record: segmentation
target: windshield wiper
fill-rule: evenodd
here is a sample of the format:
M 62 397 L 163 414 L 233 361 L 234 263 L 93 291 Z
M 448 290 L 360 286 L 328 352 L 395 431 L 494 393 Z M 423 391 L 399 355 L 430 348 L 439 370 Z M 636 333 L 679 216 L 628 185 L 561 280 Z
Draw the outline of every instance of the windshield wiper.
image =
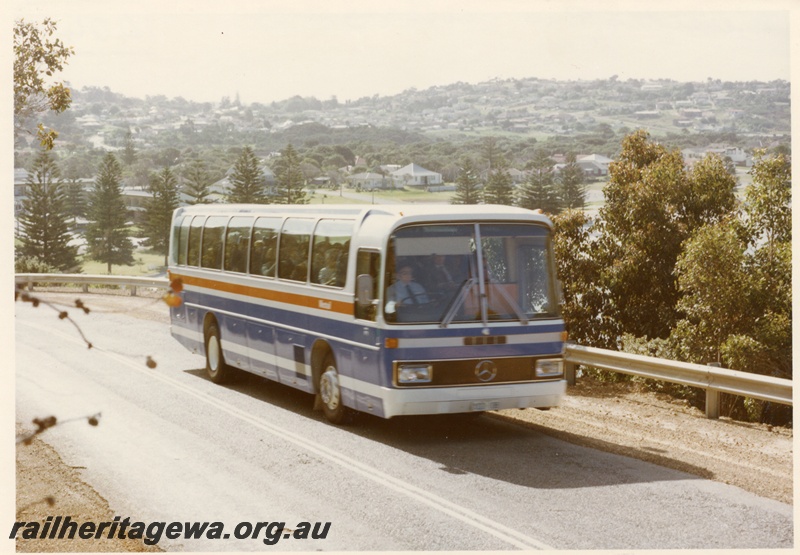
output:
M 451 323 L 458 311 L 464 303 L 468 293 L 476 282 L 476 278 L 467 278 L 461 285 L 457 293 L 449 305 L 440 323 L 440 327 L 445 328 Z
M 503 287 L 491 287 L 492 291 L 498 292 L 505 302 L 507 302 L 516 315 L 518 320 L 524 325 L 528 324 L 528 319 L 519 305 Z M 491 281 L 487 281 L 489 286 L 494 285 Z M 485 301 L 488 302 L 488 296 L 487 294 Z M 484 321 L 484 326 L 488 323 Z

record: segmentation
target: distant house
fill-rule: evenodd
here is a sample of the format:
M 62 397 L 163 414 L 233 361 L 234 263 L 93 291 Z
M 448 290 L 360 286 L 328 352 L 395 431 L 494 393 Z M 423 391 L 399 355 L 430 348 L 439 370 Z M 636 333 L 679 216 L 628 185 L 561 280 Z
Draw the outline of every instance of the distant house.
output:
M 602 155 L 595 154 L 589 155 L 580 155 L 576 156 L 576 162 L 583 171 L 585 176 L 589 178 L 601 178 L 608 175 L 608 166 L 613 160 Z M 555 173 L 559 173 L 566 166 L 566 162 L 559 162 L 554 167 Z
M 152 192 L 144 190 L 127 187 L 123 187 L 122 192 L 122 199 L 125 206 L 131 216 L 134 223 L 143 223 L 146 215 L 147 204 L 152 200 L 153 196 Z
M 381 174 L 372 172 L 364 172 L 349 176 L 346 178 L 351 187 L 357 188 L 368 191 L 379 189 L 386 189 L 392 186 L 393 183 L 391 179 Z
M 688 148 L 681 151 L 685 162 L 688 166 L 692 166 L 697 162 L 701 160 L 708 154 L 718 154 L 722 159 L 730 158 L 734 165 L 748 167 L 752 166 L 753 160 L 751 155 L 741 148 L 725 145 L 711 145 L 704 148 Z
M 405 186 L 419 188 L 424 188 L 433 185 L 440 185 L 443 183 L 442 174 L 428 170 L 413 163 L 394 171 L 390 174 L 395 186 L 401 187 Z
M 592 154 L 588 155 L 580 155 L 575 158 L 579 166 L 583 169 L 585 174 L 590 177 L 603 177 L 608 175 L 608 166 L 613 160 L 610 158 L 597 154 Z

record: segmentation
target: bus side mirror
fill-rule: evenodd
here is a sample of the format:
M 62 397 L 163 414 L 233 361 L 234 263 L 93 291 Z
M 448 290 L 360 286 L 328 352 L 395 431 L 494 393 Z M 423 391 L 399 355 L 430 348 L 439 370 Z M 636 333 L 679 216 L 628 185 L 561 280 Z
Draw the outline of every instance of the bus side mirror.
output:
M 374 284 L 372 276 L 368 274 L 359 274 L 356 279 L 356 302 L 359 307 L 366 307 L 371 305 L 374 299 L 372 298 L 374 288 Z

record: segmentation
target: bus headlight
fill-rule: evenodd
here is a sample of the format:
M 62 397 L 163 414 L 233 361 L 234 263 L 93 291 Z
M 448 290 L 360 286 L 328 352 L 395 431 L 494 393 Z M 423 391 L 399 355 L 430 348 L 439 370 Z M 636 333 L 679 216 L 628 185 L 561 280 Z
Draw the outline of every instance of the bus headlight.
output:
M 397 377 L 398 383 L 401 384 L 429 383 L 432 381 L 432 365 L 426 364 L 400 364 L 398 368 Z
M 535 361 L 535 374 L 537 378 L 557 377 L 563 374 L 563 363 L 562 359 L 541 359 Z

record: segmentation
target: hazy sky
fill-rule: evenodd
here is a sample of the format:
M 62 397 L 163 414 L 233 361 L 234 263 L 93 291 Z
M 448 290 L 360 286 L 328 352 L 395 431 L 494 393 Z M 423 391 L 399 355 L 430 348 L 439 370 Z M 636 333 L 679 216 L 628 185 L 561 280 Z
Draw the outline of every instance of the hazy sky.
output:
M 316 1 L 294 0 L 160 1 L 12 0 L 9 15 L 14 19 L 40 20 L 47 15 L 58 20 L 58 35 L 76 50 L 62 76 L 75 87 L 104 86 L 128 96 L 163 95 L 198 101 L 215 101 L 238 93 L 243 103 L 269 102 L 297 95 L 344 100 L 377 94 L 392 95 L 414 86 L 419 89 L 461 81 L 473 83 L 498 77 L 571 79 L 618 78 L 669 78 L 679 80 L 755 80 L 790 79 L 790 28 L 793 8 L 800 8 L 800 0 L 747 3 L 738 0 L 690 2 L 662 0 L 656 2 L 508 0 Z

